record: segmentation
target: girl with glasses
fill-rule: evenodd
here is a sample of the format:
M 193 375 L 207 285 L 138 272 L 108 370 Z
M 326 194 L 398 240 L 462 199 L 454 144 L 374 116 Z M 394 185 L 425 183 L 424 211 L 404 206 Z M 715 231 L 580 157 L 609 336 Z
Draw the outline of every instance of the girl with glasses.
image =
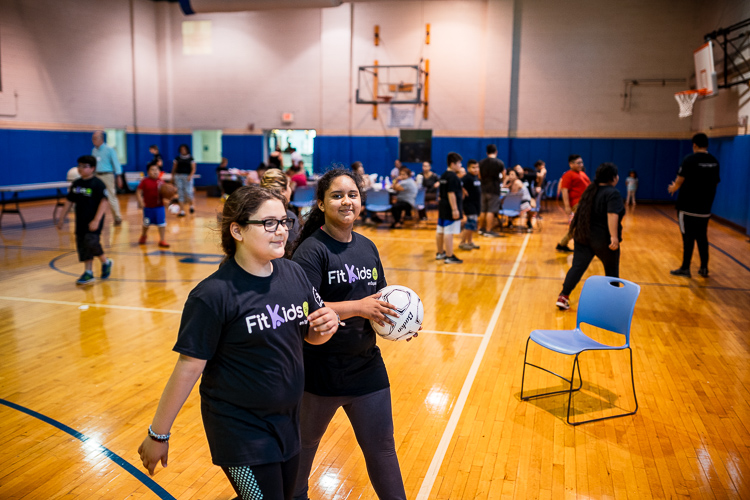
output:
M 142 462 L 152 475 L 159 461 L 166 467 L 171 425 L 200 376 L 201 412 L 213 463 L 222 467 L 241 500 L 288 500 L 292 498 L 300 454 L 299 407 L 304 386 L 303 343 L 320 344 L 327 342 L 339 327 L 336 313 L 325 305 L 299 265 L 282 258 L 289 228 L 294 223 L 287 218 L 283 197 L 276 192 L 256 186 L 238 188 L 226 200 L 221 218 L 221 242 L 225 257 L 218 270 L 195 287 L 187 297 L 175 348 L 179 359 L 163 393 L 155 416 L 139 451 Z

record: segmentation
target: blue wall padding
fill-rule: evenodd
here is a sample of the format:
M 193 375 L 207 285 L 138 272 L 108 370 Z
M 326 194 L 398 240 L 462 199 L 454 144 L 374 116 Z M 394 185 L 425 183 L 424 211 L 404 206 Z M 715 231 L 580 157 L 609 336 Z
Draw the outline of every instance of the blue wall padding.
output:
M 557 179 L 568 169 L 567 158 L 573 153 L 582 155 L 588 173 L 592 178 L 598 164 L 607 161 L 614 162 L 619 168 L 621 180 L 618 187 L 625 194 L 625 178 L 631 169 L 637 170 L 639 180 L 638 198 L 642 200 L 671 201 L 666 188 L 674 178 L 682 159 L 692 151 L 690 140 L 663 139 L 514 138 L 432 137 L 432 161 L 434 171 L 439 174 L 446 170 L 446 155 L 453 150 L 462 156 L 464 165 L 472 158 L 479 160 L 485 157 L 485 147 L 491 143 L 498 147 L 498 156 L 508 166 L 519 164 L 531 168 L 538 158 L 546 161 L 549 180 Z M 0 185 L 22 184 L 63 180 L 78 156 L 91 153 L 91 132 L 19 130 L 0 129 Z M 714 205 L 715 214 L 745 228 L 750 227 L 750 136 L 710 138 L 709 150 L 720 160 L 722 178 Z M 334 165 L 348 166 L 355 161 L 362 161 L 366 172 L 388 175 L 399 152 L 399 138 L 388 136 L 316 136 L 314 143 L 313 161 L 315 173 L 322 173 Z M 128 164 L 123 166 L 125 171 L 143 171 L 151 157 L 147 147 L 153 143 L 159 146 L 166 171 L 170 171 L 180 143 L 191 145 L 191 134 L 128 134 Z M 229 166 L 247 170 L 254 169 L 263 161 L 263 135 L 223 135 L 222 154 L 229 159 Z M 196 180 L 197 187 L 216 184 L 215 164 L 199 163 L 196 170 L 202 177 Z M 54 190 L 22 192 L 21 198 L 34 198 L 55 195 Z M 405 163 L 417 173 L 421 170 L 419 164 Z

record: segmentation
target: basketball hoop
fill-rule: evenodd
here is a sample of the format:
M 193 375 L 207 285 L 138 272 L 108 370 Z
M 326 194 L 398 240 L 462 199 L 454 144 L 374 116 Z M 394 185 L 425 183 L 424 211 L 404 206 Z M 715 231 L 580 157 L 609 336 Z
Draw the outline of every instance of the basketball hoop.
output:
M 679 118 L 683 118 L 691 116 L 692 114 L 694 104 L 698 96 L 704 96 L 708 94 L 707 89 L 700 89 L 696 90 L 687 90 L 675 93 L 675 98 L 679 105 L 680 110 L 679 113 Z

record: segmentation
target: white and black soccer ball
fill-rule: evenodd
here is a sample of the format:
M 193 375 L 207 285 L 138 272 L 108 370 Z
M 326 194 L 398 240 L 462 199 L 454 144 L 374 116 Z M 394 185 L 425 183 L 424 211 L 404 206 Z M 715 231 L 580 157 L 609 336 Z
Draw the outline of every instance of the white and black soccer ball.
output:
M 381 326 L 373 320 L 369 320 L 375 332 L 380 336 L 386 339 L 396 341 L 409 339 L 417 332 L 421 326 L 424 316 L 424 311 L 422 302 L 420 298 L 414 291 L 407 287 L 399 285 L 391 285 L 380 290 L 381 295 L 379 300 L 386 302 L 395 306 L 399 316 L 398 318 L 390 317 L 395 324 L 386 324 Z

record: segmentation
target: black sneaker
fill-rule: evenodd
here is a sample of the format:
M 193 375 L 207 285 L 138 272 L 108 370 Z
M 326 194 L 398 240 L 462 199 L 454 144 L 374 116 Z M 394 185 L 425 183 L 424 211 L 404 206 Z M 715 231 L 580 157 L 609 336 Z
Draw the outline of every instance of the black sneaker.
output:
M 437 253 L 436 254 L 436 260 L 443 260 L 446 258 L 446 254 L 443 252 L 439 252 Z
M 454 255 L 450 255 L 452 256 L 446 256 L 444 260 L 445 265 L 446 264 L 462 264 L 464 260 L 459 259 Z
M 567 246 L 566 246 L 559 244 L 557 244 L 556 247 L 556 251 L 561 252 L 570 253 L 574 251 Z
M 95 282 L 95 277 L 91 271 L 86 271 L 76 280 L 76 284 L 80 285 L 84 285 Z
M 690 278 L 691 277 L 691 273 L 689 269 L 685 269 L 680 268 L 670 271 L 671 276 L 672 275 L 677 276 L 681 276 Z
M 700 269 L 699 267 L 698 274 L 701 276 L 705 278 L 709 276 L 709 272 L 707 268 L 708 267 L 701 267 Z

